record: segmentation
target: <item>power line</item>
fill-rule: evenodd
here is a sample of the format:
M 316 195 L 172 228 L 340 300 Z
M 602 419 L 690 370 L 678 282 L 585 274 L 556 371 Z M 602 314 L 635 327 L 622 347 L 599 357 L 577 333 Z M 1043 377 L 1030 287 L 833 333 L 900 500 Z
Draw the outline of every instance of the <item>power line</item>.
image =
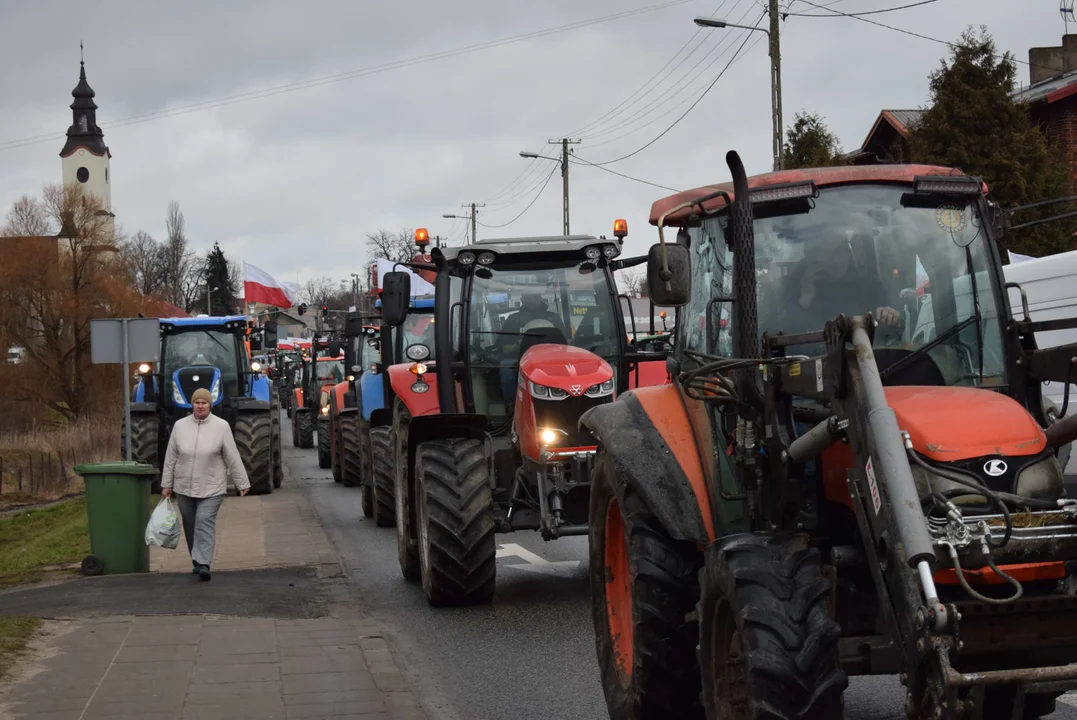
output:
M 743 40 L 734 55 L 702 93 L 689 107 L 686 111 L 682 114 L 669 126 L 657 136 L 641 147 L 632 152 L 615 159 L 594 164 L 598 166 L 607 165 L 622 161 L 638 154 L 651 146 L 667 134 L 683 120 L 702 100 L 717 83 L 740 54 L 749 40 L 752 31 L 745 30 Z M 757 25 L 767 15 L 765 11 L 756 24 Z
M 705 29 L 699 27 L 692 35 L 657 72 L 635 91 L 620 103 L 600 117 L 566 136 L 582 137 L 587 132 L 593 129 L 607 119 L 611 119 L 637 103 L 646 93 L 644 92 L 676 59 Z M 671 74 L 693 54 L 703 44 L 704 40 L 667 73 L 667 76 Z M 723 0 L 721 4 L 712 12 L 711 16 L 716 15 L 730 0 Z M 737 0 L 738 5 L 744 0 Z M 710 32 L 706 37 L 714 35 Z
M 907 9 L 913 8 L 937 2 L 939 0 L 922 0 L 920 2 L 889 8 L 875 10 L 844 14 L 845 16 L 855 18 L 863 16 L 887 13 Z M 781 13 L 783 19 L 788 16 L 829 18 L 836 17 L 834 14 L 826 15 L 803 13 L 795 13 L 786 11 Z M 831 10 L 831 13 L 838 12 Z M 830 9 L 826 7 L 823 9 Z
M 649 107 L 609 127 L 598 132 L 592 133 L 584 138 L 595 139 L 613 133 L 630 126 L 637 121 L 657 113 L 661 115 L 668 114 L 668 108 L 663 113 L 663 104 L 672 101 L 687 90 L 691 96 L 693 83 L 699 78 L 703 76 L 727 54 L 735 39 L 731 34 L 716 34 L 721 38 L 706 54 L 695 63 L 682 80 L 653 99 Z M 748 9 L 735 23 L 741 23 L 753 12 L 750 5 Z M 701 69 L 695 71 L 715 53 L 719 53 Z M 712 36 L 717 35 L 712 32 Z
M 630 180 L 661 189 L 668 190 L 674 192 L 681 192 L 677 189 L 673 188 L 638 178 L 622 173 L 610 169 L 594 163 L 582 158 L 578 155 L 574 155 L 571 162 L 577 162 L 584 165 L 596 168 L 605 172 Z
M 505 223 L 496 225 L 489 225 L 479 222 L 478 224 L 490 229 L 496 229 L 505 227 L 515 222 L 529 210 L 543 193 L 555 171 L 559 169 L 559 165 L 555 164 L 552 168 L 538 192 L 527 206 L 515 217 L 511 220 Z
M 128 117 L 105 123 L 107 127 L 116 128 L 263 98 L 357 78 L 466 54 L 590 26 L 694 2 L 694 0 L 668 0 L 662 3 L 508 37 L 359 69 L 225 97 Z M 53 140 L 63 137 L 63 133 L 51 133 L 0 142 L 0 150 L 6 150 Z

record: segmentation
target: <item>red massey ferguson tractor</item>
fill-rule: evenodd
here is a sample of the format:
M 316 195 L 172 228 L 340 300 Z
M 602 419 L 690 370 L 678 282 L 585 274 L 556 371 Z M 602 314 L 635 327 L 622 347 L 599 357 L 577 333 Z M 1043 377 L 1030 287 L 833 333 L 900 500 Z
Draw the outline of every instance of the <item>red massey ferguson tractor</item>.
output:
M 1041 385 L 1076 378 L 1077 345 L 1037 350 L 1035 333 L 1077 326 L 1077 318 L 1036 322 L 1009 305 L 1024 292 L 1003 278 L 998 246 L 1006 222 L 981 180 L 951 168 L 899 165 L 793 170 L 747 178 L 736 152 L 728 155 L 734 183 L 690 190 L 655 203 L 650 218 L 661 230 L 647 267 L 654 302 L 680 307 L 669 385 L 636 389 L 582 416 L 599 443 L 590 497 L 590 569 L 597 651 L 610 718 L 838 719 L 849 675 L 896 674 L 906 689 L 905 711 L 910 720 L 1019 720 L 1050 713 L 1058 695 L 1077 684 L 1077 501 L 1065 497 L 1060 459 L 1077 435 L 1077 422 L 1043 400 Z M 662 226 L 678 226 L 677 243 L 665 242 Z
M 617 260 L 627 225 L 618 220 L 615 240 L 585 236 L 484 240 L 468 246 L 432 250 L 435 269 L 434 348 L 404 348 L 404 358 L 433 358 L 389 367 L 393 394 L 393 440 L 397 536 L 401 571 L 407 579 L 421 579 L 428 601 L 436 606 L 490 602 L 495 589 L 495 533 L 537 529 L 545 539 L 586 534 L 594 439 L 576 425 L 585 410 L 606 403 L 644 378 L 656 381 L 647 364 L 663 365 L 666 352 L 640 353 L 629 345 L 613 275 L 616 269 L 643 263 L 645 258 Z M 391 273 L 383 282 L 383 321 L 394 326 L 405 319 L 411 283 L 408 273 Z

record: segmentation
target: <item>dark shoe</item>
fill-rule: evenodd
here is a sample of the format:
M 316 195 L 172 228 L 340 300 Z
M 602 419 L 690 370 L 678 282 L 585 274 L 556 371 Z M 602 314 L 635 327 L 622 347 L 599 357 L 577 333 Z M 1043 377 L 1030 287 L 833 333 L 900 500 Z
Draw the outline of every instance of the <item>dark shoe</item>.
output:
M 201 566 L 198 571 L 199 576 L 201 581 L 210 581 L 211 577 L 210 568 L 207 566 Z
M 195 563 L 192 570 L 192 574 L 199 574 L 200 570 L 200 565 L 196 563 Z

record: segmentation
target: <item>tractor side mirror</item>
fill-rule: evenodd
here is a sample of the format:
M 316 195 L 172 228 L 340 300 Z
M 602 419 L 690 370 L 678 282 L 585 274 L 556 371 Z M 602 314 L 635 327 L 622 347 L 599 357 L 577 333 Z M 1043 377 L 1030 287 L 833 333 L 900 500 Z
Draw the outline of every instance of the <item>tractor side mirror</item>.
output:
M 650 300 L 656 306 L 681 307 L 689 302 L 691 286 L 690 255 L 688 247 L 678 244 L 665 244 L 666 259 L 668 264 L 668 277 L 661 256 L 662 243 L 652 245 L 648 254 L 647 275 Z
M 268 349 L 276 349 L 278 342 L 278 325 L 276 321 L 266 321 L 263 326 L 264 332 L 264 346 Z
M 345 320 L 345 327 L 344 332 L 345 336 L 350 338 L 354 337 L 358 337 L 364 334 L 363 321 L 362 317 L 350 317 Z
M 341 354 L 341 346 L 339 342 L 335 339 L 330 340 L 328 344 L 328 352 L 329 356 L 334 358 Z
M 382 317 L 384 322 L 391 327 L 397 327 L 405 321 L 410 300 L 410 274 L 406 272 L 393 271 L 385 274 L 383 278 L 382 303 Z

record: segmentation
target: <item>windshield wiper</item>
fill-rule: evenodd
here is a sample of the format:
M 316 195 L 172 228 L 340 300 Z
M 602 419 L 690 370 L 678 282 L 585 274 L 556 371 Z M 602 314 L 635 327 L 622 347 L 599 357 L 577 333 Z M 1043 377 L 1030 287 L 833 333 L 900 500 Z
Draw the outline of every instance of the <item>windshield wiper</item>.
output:
M 913 351 L 888 367 L 880 373 L 880 378 L 884 379 L 890 375 L 897 372 L 906 367 L 932 349 L 955 336 L 975 322 L 978 326 L 981 319 L 978 312 L 940 334 L 936 338 Z

